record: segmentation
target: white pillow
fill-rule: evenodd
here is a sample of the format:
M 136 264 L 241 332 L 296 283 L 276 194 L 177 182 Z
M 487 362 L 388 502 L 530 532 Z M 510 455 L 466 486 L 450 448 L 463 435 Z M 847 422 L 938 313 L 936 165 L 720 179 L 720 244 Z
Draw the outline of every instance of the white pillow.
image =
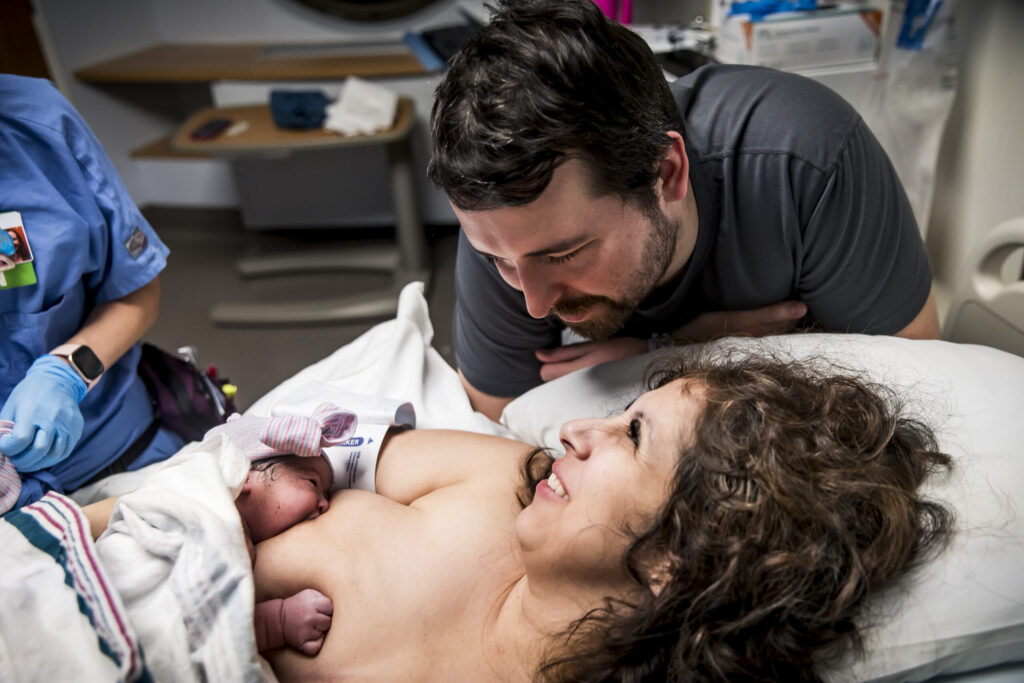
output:
M 966 672 L 1005 662 L 1024 660 L 1024 506 L 1020 501 L 1024 486 L 1024 358 L 982 346 L 857 335 L 806 334 L 722 342 L 744 349 L 763 349 L 794 358 L 822 358 L 898 390 L 907 402 L 907 408 L 935 429 L 942 450 L 955 458 L 953 475 L 927 483 L 927 494 L 950 505 L 956 513 L 956 533 L 948 549 L 914 575 L 900 591 L 877 598 L 877 611 L 892 618 L 865 632 L 866 657 L 850 664 L 835 663 L 832 680 L 920 681 L 942 673 Z M 521 440 L 560 450 L 558 429 L 568 419 L 616 414 L 642 391 L 640 379 L 652 356 L 640 356 L 584 370 L 537 387 L 507 405 L 501 421 Z

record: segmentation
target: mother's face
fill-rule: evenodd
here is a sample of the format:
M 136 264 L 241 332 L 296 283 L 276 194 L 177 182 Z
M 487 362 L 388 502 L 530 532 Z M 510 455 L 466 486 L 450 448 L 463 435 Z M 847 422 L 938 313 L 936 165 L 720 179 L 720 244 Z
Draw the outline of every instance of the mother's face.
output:
M 632 539 L 623 532 L 627 525 L 637 533 L 646 525 L 668 497 L 674 470 L 683 449 L 692 443 L 695 425 L 704 404 L 701 386 L 677 380 L 641 396 L 619 417 L 572 421 L 565 424 L 560 435 L 567 454 L 554 463 L 552 476 L 538 485 L 535 498 L 517 519 L 516 532 L 529 569 L 547 568 L 580 582 L 621 582 L 621 558 Z

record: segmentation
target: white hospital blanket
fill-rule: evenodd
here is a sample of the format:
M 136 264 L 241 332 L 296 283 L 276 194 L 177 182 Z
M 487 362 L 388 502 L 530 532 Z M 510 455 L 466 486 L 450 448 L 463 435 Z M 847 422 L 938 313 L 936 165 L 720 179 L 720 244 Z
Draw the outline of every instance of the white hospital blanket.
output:
M 249 469 L 248 459 L 229 442 L 217 438 L 190 445 L 164 463 L 110 477 L 71 495 L 79 505 L 121 495 L 109 528 L 93 547 L 83 520 L 73 524 L 86 529 L 68 540 L 63 549 L 67 557 L 89 556 L 110 589 L 105 597 L 110 606 L 97 615 L 112 615 L 97 627 L 79 615 L 79 593 L 61 588 L 65 574 L 52 554 L 26 548 L 24 553 L 8 552 L 21 532 L 0 521 L 0 605 L 0 680 L 59 680 L 252 681 L 273 680 L 272 672 L 257 652 L 252 624 L 254 595 L 250 562 L 233 500 Z M 506 435 L 508 430 L 472 410 L 457 374 L 430 345 L 433 335 L 422 283 L 411 283 L 402 290 L 396 318 L 379 324 L 323 360 L 304 369 L 256 402 L 248 412 L 265 416 L 314 385 L 352 393 L 383 396 L 412 402 L 420 428 L 447 428 Z M 71 501 L 60 497 L 70 519 L 78 520 L 80 513 Z M 97 645 L 97 633 L 113 633 L 102 637 L 117 646 Z M 122 625 L 121 635 L 106 622 Z
M 220 437 L 190 445 L 162 467 L 149 468 L 141 488 L 119 499 L 107 530 L 94 545 L 81 509 L 69 499 L 52 493 L 33 506 L 9 513 L 0 524 L 0 601 L 0 681 L 254 681 L 274 680 L 273 674 L 257 653 L 253 628 L 254 591 L 250 563 L 233 500 L 249 469 L 249 461 L 234 445 Z
M 417 427 L 427 429 L 455 429 L 508 436 L 510 431 L 473 410 L 456 372 L 431 345 L 433 331 L 421 281 L 405 285 L 400 295 L 395 319 L 382 322 L 326 358 L 300 371 L 253 404 L 246 413 L 268 417 L 273 409 L 283 407 L 291 397 L 300 396 L 308 384 L 331 385 L 348 392 L 411 401 L 415 410 Z
M 250 561 L 234 499 L 249 470 L 249 460 L 235 445 L 220 435 L 189 445 L 162 467 L 152 469 L 142 488 L 120 497 L 108 528 L 96 543 L 99 558 L 110 576 L 144 645 L 145 660 L 156 681 L 254 681 L 274 679 L 257 654 L 253 628 L 254 592 Z
M 4 515 L 0 525 L 0 681 L 121 681 L 144 680 L 150 675 L 144 664 L 138 636 L 128 618 L 123 603 L 97 559 L 89 533 L 89 526 L 79 506 L 60 494 L 51 493 L 35 503 Z

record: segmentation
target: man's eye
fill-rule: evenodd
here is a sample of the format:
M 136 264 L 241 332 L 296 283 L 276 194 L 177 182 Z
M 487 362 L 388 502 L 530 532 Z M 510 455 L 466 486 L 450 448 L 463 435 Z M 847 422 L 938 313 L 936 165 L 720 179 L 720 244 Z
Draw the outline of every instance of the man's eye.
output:
M 494 266 L 500 270 L 505 270 L 509 268 L 509 263 L 504 259 L 489 255 L 486 255 L 485 257 L 489 263 Z
M 563 255 L 557 256 L 550 256 L 549 259 L 550 262 L 556 264 L 563 264 L 569 261 L 580 253 L 581 249 L 577 249 L 573 251 Z
M 640 431 L 641 423 L 639 419 L 632 419 L 629 424 L 628 431 L 629 437 L 636 447 L 639 447 L 640 435 Z

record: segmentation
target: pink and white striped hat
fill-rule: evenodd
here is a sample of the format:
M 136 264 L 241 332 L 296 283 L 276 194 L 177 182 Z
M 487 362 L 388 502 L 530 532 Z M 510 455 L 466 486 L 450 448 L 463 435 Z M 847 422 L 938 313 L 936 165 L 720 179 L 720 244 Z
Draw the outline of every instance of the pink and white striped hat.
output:
M 229 418 L 227 422 L 208 431 L 203 440 L 217 434 L 222 434 L 240 448 L 252 462 L 279 455 L 297 455 L 301 457 L 323 456 L 330 462 L 323 450 L 324 447 L 342 443 L 354 433 L 358 422 L 355 412 L 341 409 L 332 403 L 326 402 L 319 405 L 310 416 L 292 415 L 273 417 L 244 416 L 236 413 Z

